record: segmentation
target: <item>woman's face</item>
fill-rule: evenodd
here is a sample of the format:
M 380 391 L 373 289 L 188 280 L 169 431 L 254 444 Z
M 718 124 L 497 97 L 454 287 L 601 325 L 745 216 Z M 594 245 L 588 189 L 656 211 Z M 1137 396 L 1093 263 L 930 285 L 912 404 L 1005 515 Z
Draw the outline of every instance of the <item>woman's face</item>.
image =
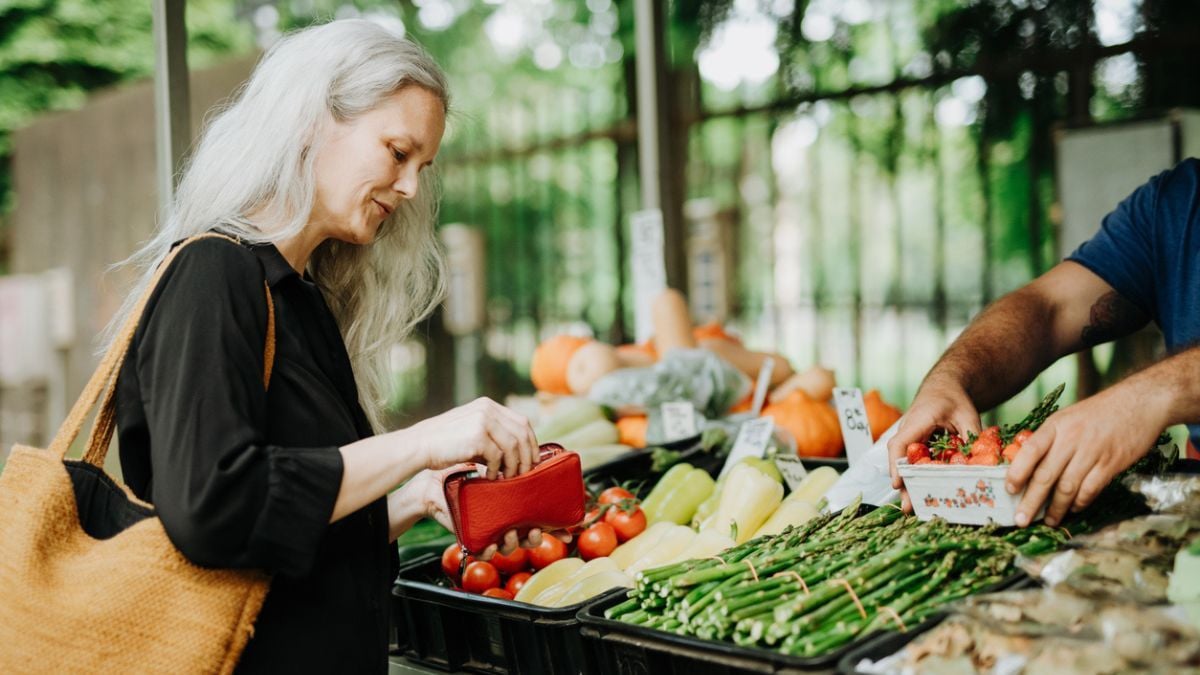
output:
M 443 104 L 437 96 L 418 86 L 407 86 L 385 99 L 374 109 L 345 123 L 336 122 L 329 128 L 315 158 L 316 192 L 311 222 L 324 238 L 332 238 L 354 244 L 367 244 L 373 241 L 382 222 L 401 202 L 417 195 L 420 172 L 434 162 L 444 130 L 445 118 Z

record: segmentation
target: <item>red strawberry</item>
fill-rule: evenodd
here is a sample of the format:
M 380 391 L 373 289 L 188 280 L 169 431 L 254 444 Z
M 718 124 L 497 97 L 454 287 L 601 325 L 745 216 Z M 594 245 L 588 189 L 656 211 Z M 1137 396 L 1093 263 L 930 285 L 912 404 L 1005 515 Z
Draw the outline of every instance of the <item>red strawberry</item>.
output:
M 980 434 L 979 438 L 990 437 L 999 440 L 1000 436 L 1000 426 L 992 426 L 987 428 Z
M 973 452 L 966 463 L 972 465 L 994 466 L 999 464 L 999 455 L 990 453 L 975 453 Z
M 961 452 L 954 450 L 943 453 L 942 457 L 947 464 L 967 464 L 967 457 Z
M 1002 456 L 1009 464 L 1015 460 L 1022 447 L 1023 446 L 1019 443 L 1015 441 L 1003 449 Z
M 1023 444 L 1027 439 L 1033 435 L 1033 432 L 1027 429 L 1025 429 L 1018 432 L 1015 436 L 1013 442 L 1019 445 Z
M 1002 448 L 1001 442 L 998 435 L 994 436 L 985 432 L 985 435 L 981 435 L 972 445 L 969 451 L 972 455 L 978 454 L 999 456 Z
M 912 463 L 917 465 L 928 464 L 934 463 L 934 460 L 929 456 L 921 457 Z
M 930 448 L 925 443 L 917 442 L 909 443 L 906 449 L 906 456 L 909 464 L 917 464 L 921 458 L 931 458 Z

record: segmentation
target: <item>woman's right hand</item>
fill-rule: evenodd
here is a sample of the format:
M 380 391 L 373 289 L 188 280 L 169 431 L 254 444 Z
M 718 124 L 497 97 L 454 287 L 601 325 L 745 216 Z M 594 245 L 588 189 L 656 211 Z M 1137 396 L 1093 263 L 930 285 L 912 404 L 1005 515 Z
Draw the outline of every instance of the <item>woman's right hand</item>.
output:
M 413 425 L 402 432 L 408 437 L 407 441 L 417 448 L 427 469 L 437 470 L 460 464 L 473 462 L 486 465 L 488 479 L 494 479 L 501 471 L 506 476 L 516 476 L 529 470 L 539 462 L 538 444 L 528 419 L 488 398 L 484 397 Z

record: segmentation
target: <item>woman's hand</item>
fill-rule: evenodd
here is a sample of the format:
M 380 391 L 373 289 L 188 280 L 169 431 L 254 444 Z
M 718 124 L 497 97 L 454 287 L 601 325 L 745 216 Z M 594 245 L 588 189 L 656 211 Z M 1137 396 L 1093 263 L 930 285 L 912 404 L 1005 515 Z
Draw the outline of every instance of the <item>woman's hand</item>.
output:
M 479 398 L 474 401 L 418 423 L 400 432 L 419 453 L 426 468 L 437 470 L 463 463 L 476 462 L 486 465 L 486 476 L 493 480 L 501 471 L 506 476 L 515 476 L 527 471 L 539 462 L 538 446 L 532 427 L 526 418 L 488 398 Z
M 905 512 L 912 513 L 911 501 L 897 470 L 897 461 L 906 456 L 906 447 L 913 442 L 924 442 L 932 432 L 938 429 L 944 429 L 965 437 L 969 433 L 978 433 L 980 429 L 980 420 L 978 412 L 967 394 L 960 386 L 927 381 L 921 388 L 908 411 L 901 421 L 896 434 L 888 444 L 889 464 L 893 488 L 902 490 L 902 506 Z
M 389 495 L 389 513 L 392 526 L 391 539 L 395 539 L 422 517 L 433 519 L 450 531 L 454 530 L 453 521 L 445 500 L 443 486 L 446 476 L 460 471 L 477 469 L 473 464 L 460 464 L 439 470 L 426 470 L 419 473 L 403 487 Z M 509 530 L 501 541 L 488 547 L 477 557 L 482 560 L 488 560 L 498 552 L 507 556 L 519 546 L 526 548 L 534 548 L 541 544 L 544 534 L 535 527 L 528 532 L 525 540 L 521 540 L 516 530 Z M 572 536 L 567 531 L 555 531 L 552 535 L 569 544 Z

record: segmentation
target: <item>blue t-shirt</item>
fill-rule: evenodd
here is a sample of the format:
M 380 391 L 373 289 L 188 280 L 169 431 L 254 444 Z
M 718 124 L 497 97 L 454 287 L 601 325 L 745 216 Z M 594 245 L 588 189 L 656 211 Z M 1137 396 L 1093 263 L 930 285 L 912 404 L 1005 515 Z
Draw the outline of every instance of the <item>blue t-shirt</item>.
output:
M 1174 354 L 1200 342 L 1200 160 L 1191 158 L 1156 176 L 1133 192 L 1105 217 L 1097 234 L 1081 245 L 1067 259 L 1083 265 L 1100 277 L 1121 295 L 1138 306 L 1155 321 L 1163 332 L 1168 351 Z M 1200 448 L 1200 423 L 1188 426 L 1193 444 Z

